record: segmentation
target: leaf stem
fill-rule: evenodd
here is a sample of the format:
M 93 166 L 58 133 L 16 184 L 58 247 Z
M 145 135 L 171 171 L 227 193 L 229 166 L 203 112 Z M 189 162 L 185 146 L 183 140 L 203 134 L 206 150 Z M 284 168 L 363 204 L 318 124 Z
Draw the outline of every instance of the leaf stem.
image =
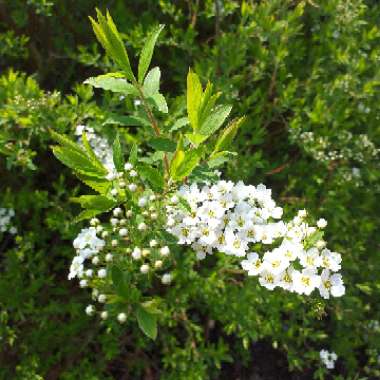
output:
M 140 84 L 136 81 L 135 80 L 134 85 L 138 91 L 144 108 L 148 116 L 149 120 L 156 135 L 158 138 L 161 134 L 160 129 L 159 129 L 157 120 L 155 118 L 146 100 L 145 96 L 143 92 Z M 169 178 L 169 164 L 168 160 L 167 153 L 164 153 L 164 157 L 163 159 L 166 173 Z

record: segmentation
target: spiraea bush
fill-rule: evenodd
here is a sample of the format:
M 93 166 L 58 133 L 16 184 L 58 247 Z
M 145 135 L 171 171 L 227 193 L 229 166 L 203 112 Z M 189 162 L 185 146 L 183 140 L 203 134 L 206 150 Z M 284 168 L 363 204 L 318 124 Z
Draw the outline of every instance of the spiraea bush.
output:
M 62 1 L 16 1 L 0 5 L 1 76 L 0 81 L 0 229 L 1 379 L 225 379 L 238 378 L 287 379 L 374 379 L 380 376 L 379 281 L 379 204 L 378 49 L 380 5 L 371 1 L 185 1 L 180 3 L 165 1 L 119 2 L 107 4 L 115 20 L 107 13 L 93 12 L 97 2 L 81 1 L 73 7 Z

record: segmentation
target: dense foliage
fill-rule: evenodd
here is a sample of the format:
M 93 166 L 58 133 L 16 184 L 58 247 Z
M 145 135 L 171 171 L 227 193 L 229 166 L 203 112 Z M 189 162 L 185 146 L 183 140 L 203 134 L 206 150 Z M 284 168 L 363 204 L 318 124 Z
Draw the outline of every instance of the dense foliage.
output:
M 0 272 L 0 379 L 225 379 L 238 378 L 287 379 L 375 379 L 380 377 L 379 239 L 379 88 L 380 31 L 376 23 L 380 16 L 380 6 L 376 1 L 346 0 L 296 1 L 285 0 L 249 1 L 105 1 L 17 0 L 0 2 Z M 139 284 L 147 294 L 155 293 L 154 304 L 146 305 L 158 321 L 158 334 L 143 309 L 136 318 L 103 319 L 85 314 L 92 294 L 67 279 L 75 252 L 72 241 L 89 222 L 76 217 L 89 199 L 81 196 L 92 191 L 81 180 L 98 190 L 108 186 L 85 178 L 69 160 L 62 160 L 76 171 L 75 175 L 54 157 L 51 147 L 58 158 L 69 142 L 62 135 L 86 148 L 86 136 L 80 141 L 83 130 L 101 145 L 122 153 L 114 161 L 121 167 L 122 160 L 140 158 L 138 173 L 154 187 L 161 188 L 160 176 L 148 168 L 165 169 L 164 151 L 171 157 L 183 132 L 188 134 L 186 81 L 190 66 L 205 87 L 209 79 L 222 104 L 232 104 L 229 121 L 245 116 L 231 146 L 232 153 L 214 157 L 213 163 L 196 174 L 212 180 L 213 168 L 221 171 L 224 179 L 256 185 L 263 183 L 272 190 L 272 195 L 290 216 L 305 208 L 311 221 L 324 217 L 329 222 L 323 231 L 330 248 L 342 254 L 342 274 L 347 288 L 344 297 L 325 300 L 316 292 L 307 297 L 277 289 L 270 291 L 235 266 L 231 257 L 217 254 L 198 262 L 192 248 L 170 246 L 172 264 L 164 263 L 161 281 Z M 159 24 L 166 24 L 157 41 L 151 67 L 159 66 L 160 90 L 168 104 L 153 90 L 150 102 L 164 134 L 175 140 L 156 140 L 143 109 L 130 88 L 117 92 L 98 75 L 120 71 L 120 62 L 107 55 L 95 38 L 87 15 L 95 16 L 95 6 L 110 9 L 127 50 L 133 71 L 137 74 L 140 50 Z M 174 181 L 182 181 L 182 173 L 171 170 Z M 211 137 L 209 144 L 214 147 L 219 137 Z M 213 153 L 208 146 L 201 159 Z M 141 300 L 137 290 L 128 294 Z M 156 205 L 160 219 L 163 204 Z M 113 281 L 121 274 L 114 268 Z M 114 207 L 102 204 L 99 211 Z M 167 268 L 172 275 L 163 280 Z M 123 279 L 118 292 L 124 293 Z M 163 242 L 171 237 L 159 235 Z

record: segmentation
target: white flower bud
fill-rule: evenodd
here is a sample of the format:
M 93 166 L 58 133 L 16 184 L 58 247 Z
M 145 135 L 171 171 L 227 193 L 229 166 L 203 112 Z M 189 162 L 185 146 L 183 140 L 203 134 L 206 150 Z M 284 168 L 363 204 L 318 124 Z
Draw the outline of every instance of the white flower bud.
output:
M 122 226 L 127 224 L 127 220 L 125 219 L 121 219 L 120 221 L 120 225 L 122 225 Z
M 119 187 L 123 189 L 124 188 L 126 187 L 126 184 L 124 180 L 120 180 L 119 183 Z
M 111 243 L 112 247 L 116 247 L 118 245 L 118 241 L 114 239 L 114 240 L 111 241 Z
M 92 218 L 90 221 L 90 225 L 93 226 L 97 226 L 95 225 L 99 224 L 99 219 L 95 218 Z
M 128 210 L 126 213 L 126 215 L 129 219 L 133 214 L 133 211 L 132 210 Z
M 92 297 L 93 299 L 97 299 L 98 295 L 99 295 L 99 293 L 98 289 L 93 289 L 92 293 Z
M 116 197 L 118 194 L 118 190 L 116 189 L 112 189 L 110 193 L 111 193 L 112 196 Z
M 317 241 L 316 246 L 318 249 L 321 249 L 325 247 L 326 246 L 326 242 L 322 240 L 318 240 L 320 241 Z
M 110 222 L 112 226 L 116 226 L 119 222 L 119 220 L 115 218 L 111 218 L 110 221 Z
M 94 256 L 91 261 L 93 263 L 91 264 L 97 265 L 99 264 L 99 260 L 100 261 L 98 256 Z
M 143 264 L 140 268 L 140 272 L 144 274 L 148 273 L 150 268 L 149 269 L 149 265 L 147 264 Z
M 161 280 L 163 284 L 170 284 L 172 280 L 171 274 L 169 273 L 167 273 L 163 275 Z
M 130 254 L 132 251 L 133 250 L 129 247 L 127 248 L 126 248 L 125 252 L 126 250 L 126 253 Z
M 120 228 L 119 234 L 121 237 L 125 237 L 128 233 L 128 230 L 126 228 L 122 228 L 121 230 Z
M 160 269 L 162 267 L 163 263 L 161 260 L 157 260 L 156 262 L 155 260 L 154 266 L 156 269 Z
M 124 323 L 126 321 L 127 317 L 125 313 L 119 313 L 117 317 L 118 322 L 120 323 Z
M 320 228 L 322 229 L 326 227 L 327 225 L 327 221 L 325 219 L 321 218 L 317 221 L 317 225 L 319 229 Z
M 109 235 L 108 231 L 103 231 L 101 235 L 102 238 L 104 239 L 108 237 Z
M 112 181 L 116 179 L 116 175 L 113 173 L 111 172 L 107 174 L 105 178 L 109 181 Z
M 113 259 L 113 255 L 111 253 L 107 253 L 105 257 L 106 262 L 111 262 Z
M 143 257 L 146 257 L 150 255 L 150 250 L 146 248 L 142 250 L 142 253 Z
M 86 314 L 90 316 L 91 316 L 95 313 L 95 309 L 93 305 L 88 305 L 85 310 Z
M 141 258 L 141 253 L 142 253 L 140 248 L 136 247 L 135 247 L 132 253 L 132 258 L 135 260 L 137 260 Z
M 122 212 L 122 209 L 119 207 L 118 207 L 113 210 L 113 214 L 116 218 L 117 217 L 121 216 Z
M 138 230 L 143 231 L 147 229 L 147 225 L 143 222 L 138 225 Z
M 149 198 L 150 201 L 155 201 L 156 200 L 156 196 L 154 195 L 150 195 Z
M 128 185 L 128 189 L 132 192 L 135 192 L 137 189 L 137 185 L 133 183 L 132 183 Z
M 84 288 L 88 286 L 88 284 L 87 280 L 84 279 L 80 281 L 79 284 L 81 288 Z
M 151 219 L 153 220 L 157 220 L 158 216 L 158 214 L 156 213 L 152 213 L 150 216 Z
M 157 246 L 158 243 L 157 242 L 155 239 L 152 239 L 149 243 L 150 247 L 152 247 L 152 248 Z
M 137 176 L 137 172 L 135 170 L 131 170 L 129 173 L 130 177 L 136 177 Z
M 96 232 L 99 233 L 101 233 L 103 230 L 103 226 L 99 225 L 96 227 Z
M 107 275 L 107 270 L 104 268 L 100 269 L 98 271 L 98 277 L 101 278 L 105 278 Z
M 175 195 L 174 195 L 170 198 L 172 199 L 170 199 L 173 204 L 177 204 L 179 200 L 177 196 Z
M 149 216 L 149 212 L 145 210 L 145 211 L 142 212 L 142 215 L 146 217 Z
M 133 167 L 134 166 L 130 163 L 128 161 L 126 164 L 125 162 L 124 168 L 127 172 L 128 171 L 132 169 Z
M 298 211 L 298 216 L 301 218 L 305 218 L 307 215 L 307 211 L 304 209 Z
M 98 302 L 103 303 L 107 302 L 106 301 L 106 297 L 107 298 L 105 294 L 100 294 L 98 297 Z
M 87 269 L 85 273 L 87 277 L 92 277 L 93 275 L 93 270 L 91 269 Z
M 168 246 L 165 246 L 161 248 L 160 251 L 161 256 L 166 257 L 170 254 L 170 250 Z
M 147 205 L 147 201 L 146 197 L 141 197 L 138 201 L 138 206 L 141 207 L 145 207 Z
M 108 312 L 106 311 L 102 311 L 100 315 L 100 317 L 102 320 L 106 320 L 108 317 Z

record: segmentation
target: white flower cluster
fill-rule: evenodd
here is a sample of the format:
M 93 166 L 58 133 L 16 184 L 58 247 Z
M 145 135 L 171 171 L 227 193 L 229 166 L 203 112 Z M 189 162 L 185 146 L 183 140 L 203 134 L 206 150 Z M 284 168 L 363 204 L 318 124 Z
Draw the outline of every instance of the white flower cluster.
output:
M 338 357 L 336 353 L 335 352 L 331 352 L 331 354 L 329 351 L 322 349 L 320 352 L 320 358 L 323 363 L 326 367 L 328 369 L 334 369 L 335 365 L 335 363 Z
M 110 176 L 115 175 L 116 171 L 113 160 L 113 151 L 106 138 L 104 138 L 96 134 L 93 128 L 83 125 L 78 125 L 76 128 L 75 133 L 77 136 L 81 136 L 85 132 L 89 143 L 95 154 L 105 167 L 108 171 Z M 80 143 L 81 141 L 81 137 L 77 137 Z
M 97 232 L 95 227 L 91 227 L 80 230 L 81 231 L 75 239 L 73 243 L 74 248 L 76 249 L 77 255 L 73 258 L 68 278 L 71 279 L 76 278 L 74 277 L 82 278 L 84 274 L 84 263 L 86 259 L 90 259 L 98 253 L 103 249 L 105 245 L 105 241 L 101 239 L 97 236 Z
M 13 235 L 17 233 L 17 229 L 14 225 L 13 227 L 11 220 L 14 216 L 15 215 L 15 211 L 13 209 L 9 208 L 0 208 L 0 233 L 7 232 L 8 232 Z
M 260 284 L 270 290 L 279 287 L 292 292 L 309 295 L 314 289 L 318 288 L 322 297 L 327 299 L 331 296 L 339 297 L 345 293 L 342 276 L 336 273 L 341 267 L 341 255 L 325 248 L 325 242 L 321 240 L 310 246 L 309 241 L 319 230 L 310 226 L 304 221 L 307 215 L 305 210 L 301 210 L 295 218 L 289 223 L 279 220 L 282 216 L 282 209 L 276 205 L 271 196 L 271 190 L 262 185 L 248 186 L 242 182 L 234 183 L 220 180 L 217 184 L 199 189 L 197 185 L 183 186 L 167 208 L 168 217 L 167 224 L 167 231 L 176 236 L 179 244 L 191 245 L 199 259 L 203 259 L 214 250 L 239 257 L 248 257 L 240 263 L 250 276 L 259 276 Z M 276 243 L 277 247 L 265 252 L 262 258 L 255 252 L 251 251 L 252 244 L 272 245 Z M 316 223 L 320 230 L 328 224 L 323 218 Z M 186 209 L 181 199 L 185 200 L 190 210 Z

